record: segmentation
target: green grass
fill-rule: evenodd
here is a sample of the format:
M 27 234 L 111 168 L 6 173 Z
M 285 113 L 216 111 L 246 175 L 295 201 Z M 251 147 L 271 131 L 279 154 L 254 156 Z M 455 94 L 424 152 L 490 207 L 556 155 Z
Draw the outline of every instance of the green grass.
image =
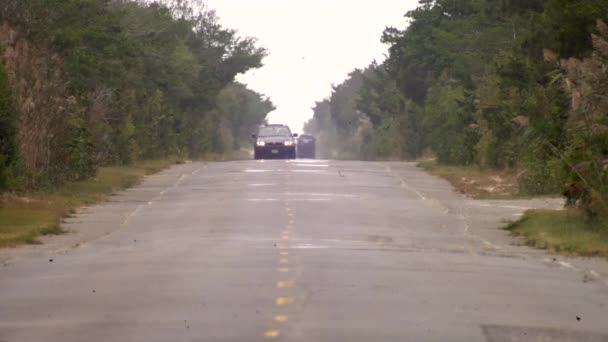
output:
M 506 228 L 515 236 L 521 237 L 525 244 L 533 247 L 550 250 L 564 255 L 595 256 L 608 257 L 608 226 L 604 223 L 588 224 L 581 213 L 576 209 L 558 211 L 538 210 L 529 211 L 518 221 L 510 224 Z
M 5 247 L 25 243 L 36 243 L 36 236 L 48 234 L 57 234 L 61 232 L 58 219 L 52 210 L 39 209 L 35 208 L 31 209 L 25 208 L 0 208 L 0 246 Z
M 59 234 L 63 232 L 60 223 L 62 219 L 69 216 L 79 207 L 95 203 L 104 200 L 114 192 L 122 190 L 135 185 L 146 175 L 155 173 L 179 161 L 175 159 L 141 161 L 132 166 L 99 168 L 96 177 L 87 180 L 75 182 L 69 182 L 53 190 L 42 192 L 32 192 L 18 196 L 6 194 L 0 198 L 0 247 L 12 247 L 28 243 L 37 243 L 37 237 L 41 235 L 54 234 Z
M 459 166 L 443 165 L 439 164 L 434 161 L 422 161 L 417 165 L 432 174 L 443 178 L 447 180 L 453 185 L 456 190 L 473 198 L 482 199 L 509 199 L 526 197 L 520 194 L 518 185 L 515 174 L 503 171 L 493 170 L 483 170 L 476 166 Z

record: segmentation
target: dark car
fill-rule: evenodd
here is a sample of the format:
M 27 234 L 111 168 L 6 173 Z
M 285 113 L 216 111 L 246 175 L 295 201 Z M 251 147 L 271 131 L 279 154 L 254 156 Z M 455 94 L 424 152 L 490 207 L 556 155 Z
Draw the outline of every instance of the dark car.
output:
M 254 142 L 254 159 L 268 159 L 277 158 L 296 159 L 296 146 L 294 138 L 298 135 L 292 133 L 288 126 L 284 125 L 265 125 L 260 127 L 257 134 L 253 134 Z
M 306 158 L 315 159 L 315 138 L 311 135 L 302 134 L 304 135 L 299 136 L 297 143 L 297 154 L 298 158 Z

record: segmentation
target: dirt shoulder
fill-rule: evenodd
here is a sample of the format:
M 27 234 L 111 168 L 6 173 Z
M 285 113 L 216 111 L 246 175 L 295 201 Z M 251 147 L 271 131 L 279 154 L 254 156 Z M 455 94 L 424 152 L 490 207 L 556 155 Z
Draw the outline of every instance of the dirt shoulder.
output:
M 419 167 L 432 174 L 448 180 L 457 191 L 473 198 L 480 199 L 510 199 L 529 198 L 532 196 L 525 196 L 520 193 L 516 174 L 503 171 L 491 170 L 482 170 L 475 166 L 454 166 L 437 164 L 434 160 L 428 160 L 417 163 Z

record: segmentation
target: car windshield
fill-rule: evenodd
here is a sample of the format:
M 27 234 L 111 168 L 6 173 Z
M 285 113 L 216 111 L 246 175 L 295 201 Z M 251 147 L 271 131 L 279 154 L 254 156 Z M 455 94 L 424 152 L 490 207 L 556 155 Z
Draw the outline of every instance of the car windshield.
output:
M 287 127 L 283 126 L 268 126 L 260 128 L 258 135 L 260 137 L 287 137 L 291 136 L 291 132 L 290 131 Z

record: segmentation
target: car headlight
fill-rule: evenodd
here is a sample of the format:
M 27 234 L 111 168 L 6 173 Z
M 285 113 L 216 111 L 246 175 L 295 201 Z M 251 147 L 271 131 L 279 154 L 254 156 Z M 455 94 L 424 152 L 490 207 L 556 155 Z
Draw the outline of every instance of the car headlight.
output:
M 284 146 L 293 146 L 294 142 L 290 140 L 284 142 Z
M 263 141 L 257 141 L 256 144 L 256 146 L 262 147 L 265 146 L 265 142 Z

